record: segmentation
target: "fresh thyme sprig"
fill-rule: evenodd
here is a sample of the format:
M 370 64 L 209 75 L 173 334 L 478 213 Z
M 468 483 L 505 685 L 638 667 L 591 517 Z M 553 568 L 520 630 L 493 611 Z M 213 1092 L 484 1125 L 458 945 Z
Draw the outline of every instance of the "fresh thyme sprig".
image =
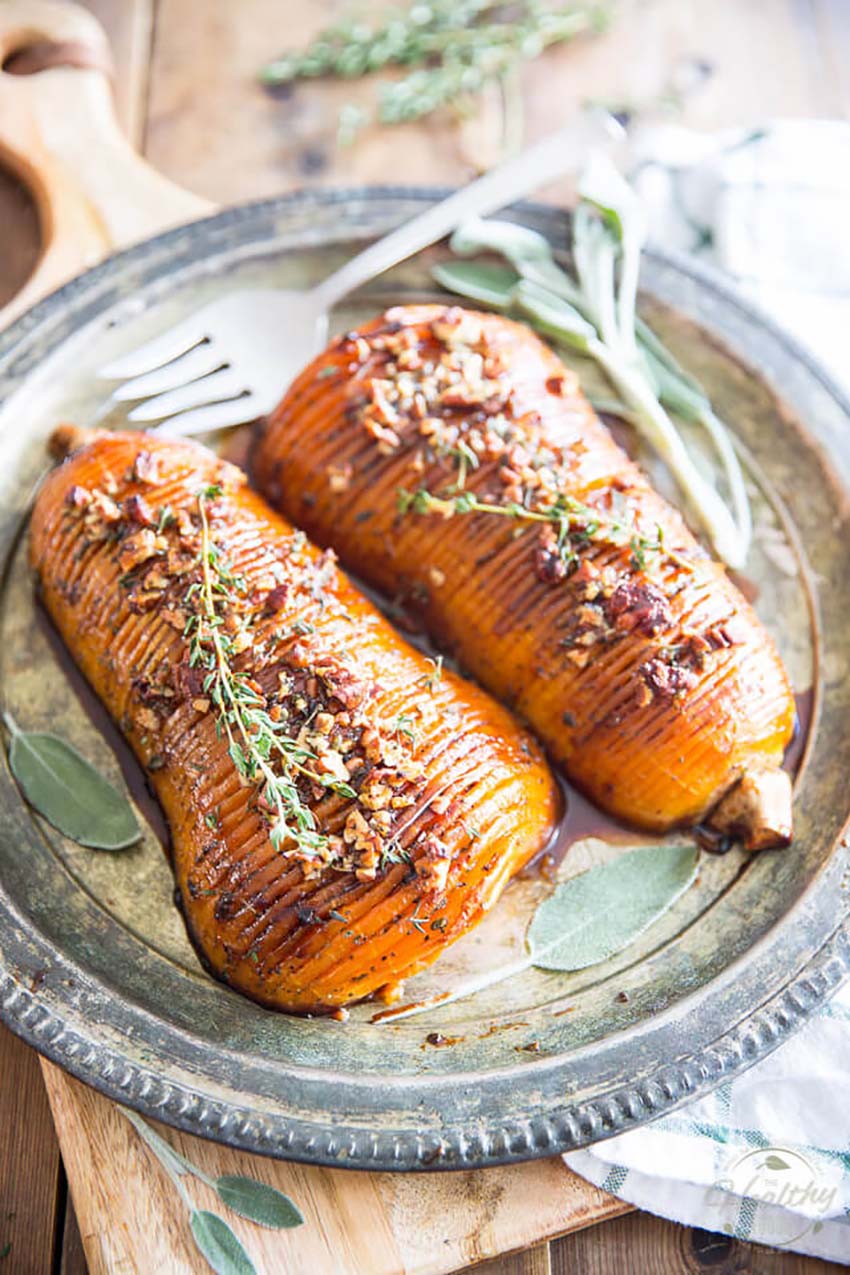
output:
M 200 491 L 197 500 L 201 526 L 201 583 L 191 586 L 187 600 L 198 604 L 186 623 L 185 635 L 190 639 L 189 664 L 205 670 L 203 689 L 217 712 L 217 729 L 226 735 L 230 757 L 242 779 L 258 788 L 261 801 L 270 818 L 270 838 L 276 849 L 292 840 L 300 852 L 315 857 L 327 849 L 328 839 L 318 831 L 314 812 L 302 801 L 297 784 L 298 775 L 351 799 L 357 795 L 349 785 L 317 772 L 308 764 L 315 755 L 286 734 L 286 720 L 274 721 L 268 711 L 265 699 L 250 677 L 232 667 L 238 651 L 236 638 L 226 628 L 227 617 L 236 615 L 243 582 L 233 574 L 211 537 L 208 505 L 222 494 L 219 486 L 211 485 Z
M 523 18 L 514 22 L 484 23 L 465 30 L 457 29 L 434 41 L 434 52 L 440 59 L 439 65 L 425 67 L 400 80 L 383 85 L 379 93 L 378 118 L 381 123 L 397 123 L 420 119 L 438 109 L 479 93 L 492 81 L 504 81 L 521 62 L 538 57 L 549 46 L 565 42 L 582 33 L 600 29 L 605 18 L 601 5 L 579 8 L 571 4 L 546 12 L 540 4 L 527 4 L 515 6 L 523 11 Z
M 264 83 L 275 85 L 296 79 L 328 76 L 355 78 L 391 65 L 411 65 L 437 53 L 463 28 L 493 6 L 493 0 L 432 0 L 428 5 L 417 3 L 372 25 L 357 19 L 343 20 L 322 30 L 304 51 L 286 53 L 266 66 L 260 75 Z
M 356 19 L 339 23 L 322 31 L 304 51 L 287 53 L 267 65 L 261 72 L 261 82 L 273 87 L 299 79 L 321 77 L 357 78 L 390 66 L 417 67 L 408 76 L 381 85 L 375 112 L 348 105 L 340 116 L 341 136 L 349 141 L 373 115 L 379 122 L 392 124 L 421 118 L 442 107 L 455 105 L 478 94 L 489 83 L 508 80 L 522 62 L 538 57 L 546 48 L 604 28 L 612 6 L 611 0 L 591 0 L 556 3 L 551 0 L 425 0 L 414 0 L 404 9 L 391 12 L 384 20 L 371 24 Z
M 430 671 L 418 679 L 418 683 L 424 685 L 432 694 L 441 681 L 443 672 L 444 657 L 440 654 L 435 657 L 426 657 L 426 661 L 431 666 Z
M 448 517 L 458 514 L 481 513 L 504 516 L 521 522 L 550 524 L 556 529 L 556 545 L 559 556 L 568 572 L 578 565 L 580 548 L 594 539 L 605 539 L 610 543 L 629 546 L 631 566 L 637 570 L 646 570 L 648 553 L 659 553 L 684 569 L 693 570 L 693 564 L 665 545 L 662 527 L 657 527 L 654 539 L 626 521 L 607 517 L 599 511 L 563 494 L 549 507 L 531 509 L 514 501 L 503 504 L 481 501 L 469 490 L 449 497 L 441 497 L 421 488 L 412 492 L 401 488 L 396 496 L 400 514 L 411 512 L 422 514 L 435 513 Z

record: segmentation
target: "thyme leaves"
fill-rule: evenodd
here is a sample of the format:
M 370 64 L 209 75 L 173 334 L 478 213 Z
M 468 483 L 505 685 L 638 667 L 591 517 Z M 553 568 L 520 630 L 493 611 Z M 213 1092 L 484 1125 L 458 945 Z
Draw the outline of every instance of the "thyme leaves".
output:
M 434 657 L 426 657 L 426 661 L 430 667 L 428 672 L 422 675 L 418 680 L 418 684 L 422 685 L 432 694 L 441 681 L 443 673 L 444 658 L 441 654 Z
M 657 527 L 655 537 L 649 536 L 627 521 L 607 516 L 600 511 L 561 493 L 549 507 L 529 508 L 515 501 L 509 501 L 503 504 L 481 500 L 468 490 L 453 496 L 441 497 L 421 488 L 414 491 L 400 488 L 397 498 L 399 513 L 404 515 L 410 512 L 421 514 L 437 513 L 447 518 L 457 515 L 481 513 L 506 517 L 521 523 L 534 523 L 552 526 L 555 532 L 555 549 L 565 574 L 569 574 L 579 565 L 581 549 L 595 539 L 629 547 L 631 569 L 647 571 L 649 554 L 662 554 L 682 568 L 692 570 L 693 564 L 664 545 L 663 528 Z
M 287 733 L 285 717 L 275 720 L 256 681 L 233 665 L 237 656 L 250 642 L 246 628 L 232 624 L 245 583 L 232 571 L 215 542 L 210 529 L 210 506 L 221 494 L 221 487 L 208 486 L 198 494 L 197 503 L 201 529 L 201 580 L 188 591 L 197 604 L 188 618 L 184 634 L 189 640 L 189 665 L 204 672 L 203 690 L 216 711 L 216 729 L 227 737 L 229 755 L 242 779 L 259 790 L 259 805 L 269 818 L 271 843 L 279 850 L 289 841 L 310 858 L 326 852 L 329 839 L 319 831 L 314 811 L 303 801 L 297 783 L 299 775 L 350 799 L 357 796 L 349 784 L 319 772 L 310 765 L 315 755 Z
M 428 4 L 412 3 L 370 23 L 358 15 L 322 30 L 304 50 L 286 52 L 263 68 L 260 77 L 265 86 L 275 87 L 301 79 L 325 77 L 357 79 L 396 65 L 409 68 L 407 75 L 382 82 L 373 108 L 347 102 L 340 113 L 338 137 L 343 144 L 352 141 L 373 118 L 385 125 L 423 118 L 443 107 L 458 109 L 495 82 L 507 86 L 523 62 L 537 58 L 546 48 L 603 29 L 612 7 L 609 0 L 588 0 L 584 2 L 553 0 L 541 5 L 538 0 L 516 0 L 507 11 L 501 0 L 429 0 Z

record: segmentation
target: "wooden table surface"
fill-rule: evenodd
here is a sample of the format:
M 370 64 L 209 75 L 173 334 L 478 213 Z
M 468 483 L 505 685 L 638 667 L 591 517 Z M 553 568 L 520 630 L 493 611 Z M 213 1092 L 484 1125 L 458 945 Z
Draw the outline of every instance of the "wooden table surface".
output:
M 121 121 L 131 139 L 168 177 L 220 204 L 273 194 L 302 185 L 464 181 L 493 155 L 499 120 L 492 104 L 462 129 L 444 122 L 371 132 L 343 152 L 335 146 L 335 118 L 342 102 L 361 99 L 361 86 L 309 83 L 290 93 L 267 95 L 254 82 L 257 66 L 289 45 L 299 43 L 345 8 L 344 0 L 83 0 L 99 17 L 110 36 L 116 65 L 116 96 Z M 528 139 L 541 134 L 590 98 L 620 107 L 649 109 L 698 128 L 755 123 L 780 115 L 850 117 L 850 2 L 846 0 L 622 0 L 620 16 L 606 35 L 550 54 L 523 77 Z M 32 1052 L 0 1027 L 0 1275 L 83 1275 L 86 1266 L 39 1070 Z M 707 1271 L 721 1275 L 815 1275 L 843 1269 L 836 1265 L 738 1242 L 636 1213 L 478 1268 L 485 1275 L 663 1275 Z M 38 253 L 38 231 L 26 195 L 0 171 L 0 304 L 22 284 Z

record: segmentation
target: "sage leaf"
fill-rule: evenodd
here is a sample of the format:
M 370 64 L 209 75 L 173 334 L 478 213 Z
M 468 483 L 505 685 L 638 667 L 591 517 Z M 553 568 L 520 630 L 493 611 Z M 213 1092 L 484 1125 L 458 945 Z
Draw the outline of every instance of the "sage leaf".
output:
M 617 245 L 610 227 L 592 212 L 588 204 L 580 204 L 573 216 L 573 256 L 581 290 L 586 302 L 587 312 L 603 342 L 613 349 L 620 349 L 621 337 L 617 315 L 617 300 L 615 286 L 615 266 L 617 254 Z
M 483 251 L 494 251 L 504 256 L 522 273 L 522 266 L 530 263 L 542 263 L 552 260 L 551 247 L 544 236 L 524 226 L 504 220 L 472 218 L 460 226 L 453 234 L 450 241 L 450 249 L 460 256 L 470 256 Z
M 526 935 L 527 953 L 513 962 L 476 975 L 456 985 L 450 992 L 440 993 L 416 1003 L 380 1012 L 371 1022 L 395 1022 L 465 998 L 523 972 L 533 966 L 552 971 L 574 971 L 604 961 L 630 944 L 669 908 L 695 879 L 698 856 L 697 846 L 646 846 L 626 853 L 611 862 L 592 868 L 557 887 L 554 892 L 538 905 Z
M 239 1215 L 259 1224 L 274 1229 L 289 1229 L 303 1224 L 304 1218 L 300 1211 L 289 1197 L 268 1184 L 240 1175 L 225 1175 L 215 1180 L 215 1188 L 222 1202 Z
M 514 288 L 520 276 L 510 268 L 489 263 L 469 261 L 454 261 L 439 264 L 432 269 L 432 276 L 445 288 L 477 302 L 502 310 L 508 309 L 512 305 Z
M 194 1172 L 194 1167 L 187 1161 L 137 1113 L 127 1108 L 118 1108 L 134 1127 L 139 1135 L 164 1167 L 166 1171 L 179 1177 Z
M 595 208 L 618 243 L 620 259 L 620 274 L 616 298 L 616 321 L 614 330 L 625 356 L 632 358 L 636 355 L 635 316 L 640 259 L 646 232 L 644 215 L 638 197 L 619 172 L 608 156 L 599 151 L 592 154 L 581 178 L 579 192 L 582 199 Z
M 6 721 L 12 733 L 8 756 L 11 769 L 30 805 L 64 835 L 81 844 L 92 848 L 111 851 L 123 849 L 138 841 L 142 832 L 127 798 L 115 788 L 84 758 L 66 742 L 53 734 L 21 731 L 7 716 Z
M 640 346 L 663 398 L 668 389 L 672 398 L 666 404 L 685 419 L 698 422 L 703 412 L 710 409 L 710 402 L 702 387 L 696 379 L 684 370 L 672 354 L 645 321 L 636 316 L 635 323 L 635 332 Z
M 637 195 L 607 155 L 600 151 L 593 151 L 590 156 L 579 181 L 579 194 L 581 199 L 593 205 L 613 231 L 621 243 L 632 236 L 639 249 L 645 233 L 643 211 Z
M 715 414 L 708 398 L 699 382 L 684 370 L 674 357 L 646 324 L 638 318 L 635 324 L 635 330 L 648 375 L 662 404 L 682 419 L 702 426 L 708 434 L 725 473 L 735 518 L 743 546 L 748 546 L 752 537 L 752 516 L 741 466 L 731 442 L 728 430 Z
M 515 290 L 515 298 L 518 309 L 533 320 L 537 329 L 554 338 L 582 351 L 589 351 L 596 339 L 596 329 L 570 303 L 529 280 L 521 279 Z
M 191 1212 L 190 1219 L 191 1230 L 198 1248 L 217 1275 L 256 1275 L 256 1268 L 241 1242 L 225 1221 L 215 1213 L 196 1209 Z
M 520 275 L 510 304 L 500 287 L 498 299 L 477 291 L 474 273 L 459 273 L 455 278 L 445 266 L 436 276 L 447 289 L 524 316 L 546 337 L 592 356 L 626 403 L 636 428 L 667 464 L 694 509 L 720 557 L 735 569 L 744 566 L 752 536 L 752 517 L 740 463 L 724 423 L 715 415 L 701 386 L 683 370 L 636 313 L 637 288 L 646 221 L 638 198 L 606 156 L 594 154 L 580 183 L 581 198 L 572 221 L 572 274 L 559 265 L 545 236 L 509 221 L 473 219 L 459 228 L 450 241 L 451 250 L 465 258 L 484 251 L 501 254 Z M 668 410 L 706 430 L 725 471 L 732 509 L 694 462 L 685 441 L 668 414 Z M 559 311 L 559 300 L 569 307 Z
M 604 961 L 627 946 L 651 925 L 683 892 L 694 880 L 698 855 L 695 845 L 641 847 L 562 883 L 538 908 L 527 935 L 532 963 L 539 968 L 561 971 L 575 971 Z
M 791 1167 L 786 1161 L 776 1154 L 769 1154 L 764 1161 L 764 1165 L 774 1171 L 787 1170 Z
M 474 218 L 460 226 L 450 240 L 450 248 L 459 255 L 466 257 L 485 251 L 497 253 L 505 258 L 523 278 L 546 287 L 580 309 L 581 293 L 567 273 L 556 263 L 550 243 L 543 235 L 515 223 L 497 219 L 485 220 Z

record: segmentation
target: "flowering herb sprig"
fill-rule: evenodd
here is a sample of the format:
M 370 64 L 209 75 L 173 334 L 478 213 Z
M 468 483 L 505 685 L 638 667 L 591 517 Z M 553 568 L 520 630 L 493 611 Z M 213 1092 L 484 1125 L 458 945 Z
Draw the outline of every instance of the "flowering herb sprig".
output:
M 215 709 L 217 730 L 227 737 L 229 755 L 243 781 L 258 788 L 261 805 L 269 815 L 271 843 L 278 849 L 291 840 L 301 853 L 314 857 L 327 850 L 328 838 L 319 832 L 313 811 L 303 802 L 296 783 L 299 776 L 346 797 L 357 797 L 350 785 L 317 772 L 309 764 L 315 754 L 287 735 L 285 718 L 275 722 L 268 710 L 267 702 L 256 682 L 247 674 L 233 668 L 240 644 L 227 625 L 228 617 L 236 615 L 245 583 L 231 571 L 213 540 L 209 520 L 209 505 L 223 494 L 219 485 L 204 487 L 197 499 L 201 528 L 201 581 L 190 587 L 186 601 L 196 604 L 183 633 L 189 640 L 189 665 L 205 671 L 203 690 Z

